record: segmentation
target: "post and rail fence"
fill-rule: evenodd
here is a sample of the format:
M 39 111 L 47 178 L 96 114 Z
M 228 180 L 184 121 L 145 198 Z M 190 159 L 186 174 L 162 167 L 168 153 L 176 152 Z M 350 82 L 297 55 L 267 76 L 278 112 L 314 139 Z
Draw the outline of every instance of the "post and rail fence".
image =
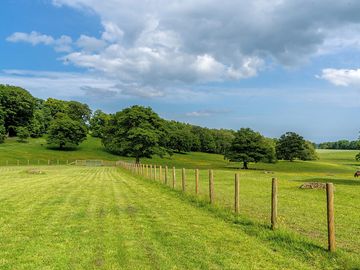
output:
M 168 186 L 169 184 L 168 166 L 164 166 L 164 175 L 162 172 L 162 166 L 158 166 L 149 164 L 138 164 L 121 161 L 117 161 L 116 165 L 128 170 L 132 173 L 148 179 L 158 181 Z M 326 183 L 327 207 L 327 216 L 328 238 L 328 250 L 331 252 L 336 252 L 334 208 L 334 188 L 332 183 Z M 279 182 L 277 178 L 272 178 L 271 184 L 270 217 L 270 226 L 271 230 L 276 230 L 278 227 L 278 200 L 279 196 L 278 185 Z M 239 173 L 235 173 L 234 192 L 234 214 L 239 215 L 241 207 L 240 202 L 240 192 L 241 186 Z M 214 178 L 214 172 L 211 168 L 208 172 L 208 193 L 209 203 L 212 205 L 216 204 L 215 195 Z M 187 181 L 186 174 L 186 168 L 181 168 L 181 190 L 183 193 L 187 193 L 186 185 Z M 194 174 L 195 196 L 199 195 L 199 169 L 195 169 Z M 175 189 L 176 185 L 176 168 L 172 166 L 172 179 L 171 188 Z M 148 169 L 150 169 L 150 175 L 148 170 Z M 159 172 L 157 175 L 157 168 Z

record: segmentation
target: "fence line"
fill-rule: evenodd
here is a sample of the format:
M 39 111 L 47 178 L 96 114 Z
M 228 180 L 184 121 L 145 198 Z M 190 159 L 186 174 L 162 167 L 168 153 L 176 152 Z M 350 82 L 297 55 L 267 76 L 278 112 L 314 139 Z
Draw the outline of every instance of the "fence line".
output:
M 168 166 L 165 166 L 165 170 L 164 179 L 162 179 L 162 166 L 158 166 L 159 170 L 159 179 L 157 179 L 157 165 L 148 165 L 132 163 L 121 161 L 117 161 L 116 165 L 128 170 L 134 174 L 143 176 L 146 178 L 153 180 L 159 180 L 162 184 L 168 185 Z M 328 250 L 333 253 L 336 249 L 334 213 L 334 189 L 332 183 L 326 183 L 327 205 L 328 245 Z M 272 230 L 276 230 L 278 226 L 277 222 L 278 212 L 278 182 L 277 178 L 272 178 L 271 193 L 271 205 L 270 222 Z M 238 173 L 235 173 L 234 192 L 234 213 L 239 215 L 240 207 L 239 199 L 240 185 L 240 178 Z M 208 172 L 209 178 L 209 202 L 211 205 L 215 204 L 214 172 L 211 168 Z M 195 195 L 199 196 L 199 169 L 194 169 L 195 177 Z M 182 176 L 181 178 L 182 182 L 181 189 L 184 194 L 186 191 L 186 172 L 185 168 L 181 168 Z M 176 168 L 172 167 L 172 188 L 175 189 L 176 185 Z M 152 169 L 150 175 L 148 173 L 148 168 Z M 154 174 L 152 173 L 154 167 Z M 146 173 L 144 172 L 146 167 Z

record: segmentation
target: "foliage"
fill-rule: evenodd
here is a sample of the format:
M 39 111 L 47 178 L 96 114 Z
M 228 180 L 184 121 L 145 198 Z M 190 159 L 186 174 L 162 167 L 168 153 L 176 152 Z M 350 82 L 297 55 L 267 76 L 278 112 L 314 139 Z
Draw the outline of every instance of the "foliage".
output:
M 0 143 L 4 143 L 6 136 L 6 130 L 4 125 L 0 122 Z
M 71 119 L 67 114 L 58 113 L 56 118 L 51 121 L 48 133 L 47 143 L 51 145 L 58 145 L 61 150 L 68 145 L 78 145 L 86 139 L 87 134 L 87 130 L 86 126 L 82 123 L 78 121 Z
M 167 152 L 164 146 L 164 134 L 163 129 L 164 121 L 149 107 L 144 107 L 135 105 L 111 116 L 110 120 L 104 130 L 104 136 L 102 140 L 105 147 L 110 152 L 125 156 L 135 157 L 137 162 L 139 162 L 140 158 L 146 157 L 150 157 L 155 154 L 162 156 Z
M 360 153 L 359 153 L 355 156 L 355 160 L 360 161 Z
M 318 146 L 318 148 L 323 149 L 331 149 L 356 150 L 360 150 L 360 140 L 349 141 L 347 140 L 338 140 L 340 141 L 332 142 L 328 142 L 320 143 Z
M 317 154 L 315 149 L 314 144 L 309 141 L 305 141 L 304 146 L 304 148 L 300 157 L 301 160 L 317 160 L 319 158 Z
M 22 88 L 14 86 L 4 85 L 0 84 L 0 107 L 2 107 L 3 115 L 4 126 L 7 132 L 11 136 L 16 136 L 16 127 L 21 126 L 28 126 L 33 116 L 33 112 L 35 107 L 35 100 L 33 96 L 29 92 Z
M 92 116 L 90 120 L 90 131 L 92 136 L 102 138 L 103 136 L 104 131 L 103 130 L 104 128 L 107 124 L 110 118 L 110 116 L 100 110 L 96 110 Z
M 276 154 L 278 159 L 280 159 L 292 161 L 297 158 L 300 159 L 304 156 L 305 142 L 305 141 L 302 136 L 299 135 L 293 132 L 288 132 L 284 134 L 283 134 L 277 142 L 276 149 Z
M 30 137 L 30 133 L 27 127 L 17 127 L 17 133 L 18 141 L 21 142 L 26 142 L 29 137 Z
M 274 145 L 270 143 L 270 141 L 266 139 L 259 133 L 252 130 L 248 128 L 243 128 L 235 133 L 235 137 L 231 144 L 230 148 L 228 150 L 225 154 L 225 158 L 233 162 L 243 162 L 243 168 L 248 170 L 248 162 L 257 162 L 261 161 L 270 162 L 274 161 L 275 157 Z
M 91 110 L 87 104 L 82 103 L 75 101 L 68 101 L 66 104 L 66 112 L 71 119 L 81 122 L 85 124 L 89 123 L 91 116 Z

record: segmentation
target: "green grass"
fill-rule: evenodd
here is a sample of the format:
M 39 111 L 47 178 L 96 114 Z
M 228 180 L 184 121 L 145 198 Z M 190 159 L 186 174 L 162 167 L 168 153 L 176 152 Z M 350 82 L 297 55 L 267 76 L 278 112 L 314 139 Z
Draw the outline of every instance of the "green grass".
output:
M 22 265 L 42 267 L 42 263 L 49 262 L 57 268 L 103 268 L 107 269 L 126 268 L 130 269 L 145 268 L 215 268 L 255 269 L 259 268 L 296 269 L 360 269 L 360 180 L 353 178 L 353 173 L 360 165 L 354 158 L 358 151 L 318 150 L 320 159 L 316 161 L 304 161 L 250 164 L 250 170 L 239 170 L 240 164 L 229 163 L 221 155 L 200 153 L 176 154 L 172 157 L 143 159 L 142 163 L 149 163 L 177 168 L 176 190 L 138 177 L 134 177 L 113 168 L 44 167 L 45 175 L 29 175 L 25 173 L 26 167 L 0 167 L 0 226 L 0 239 L 8 239 L 0 244 L 0 267 L 9 265 L 8 269 L 26 269 Z M 7 159 L 16 165 L 16 160 L 96 159 L 117 160 L 123 158 L 104 152 L 98 139 L 90 138 L 75 151 L 62 152 L 45 148 L 43 139 L 34 139 L 24 145 L 11 140 L 0 146 L 0 164 L 4 165 Z M 313 181 L 335 183 L 335 211 L 336 235 L 338 251 L 333 255 L 327 254 L 326 199 L 325 190 L 303 190 L 298 187 L 303 183 Z M 273 233 L 269 228 L 271 177 L 277 177 L 279 181 L 279 231 Z M 240 172 L 240 218 L 233 217 L 234 172 Z M 208 168 L 215 169 L 215 207 L 208 207 Z M 200 168 L 200 196 L 194 197 L 194 168 Z M 185 197 L 181 192 L 181 167 L 186 168 L 187 190 Z M 25 247 L 20 244 L 25 239 L 30 245 Z M 49 234 L 38 236 L 39 231 L 49 232 Z M 105 211 L 107 219 L 102 217 L 101 211 Z M 92 231 L 89 236 L 83 231 Z M 121 266 L 119 260 L 126 260 Z M 95 250 L 101 252 L 97 257 Z
M 287 234 L 265 232 L 263 228 L 252 225 L 252 233 L 245 231 L 242 227 L 247 225 L 228 222 L 208 211 L 190 203 L 177 193 L 153 183 L 131 176 L 116 168 L 80 168 L 60 166 L 40 167 L 46 173 L 42 175 L 27 174 L 27 167 L 0 167 L 1 180 L 0 207 L 0 269 L 7 269 L 238 269 L 311 269 L 315 267 L 331 267 L 337 264 L 336 257 L 330 257 L 322 250 L 300 240 L 301 245 L 309 245 L 308 255 L 312 259 L 300 257 L 296 251 L 285 247 L 283 241 L 287 241 Z M 273 240 L 265 240 L 255 234 L 263 234 L 263 238 L 271 236 Z

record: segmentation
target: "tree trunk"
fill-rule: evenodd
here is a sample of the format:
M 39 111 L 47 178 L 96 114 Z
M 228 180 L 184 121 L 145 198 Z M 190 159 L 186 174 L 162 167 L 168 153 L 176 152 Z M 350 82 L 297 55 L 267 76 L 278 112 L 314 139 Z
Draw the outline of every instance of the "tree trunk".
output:
M 248 163 L 249 162 L 245 161 L 243 163 L 243 169 L 248 169 Z

